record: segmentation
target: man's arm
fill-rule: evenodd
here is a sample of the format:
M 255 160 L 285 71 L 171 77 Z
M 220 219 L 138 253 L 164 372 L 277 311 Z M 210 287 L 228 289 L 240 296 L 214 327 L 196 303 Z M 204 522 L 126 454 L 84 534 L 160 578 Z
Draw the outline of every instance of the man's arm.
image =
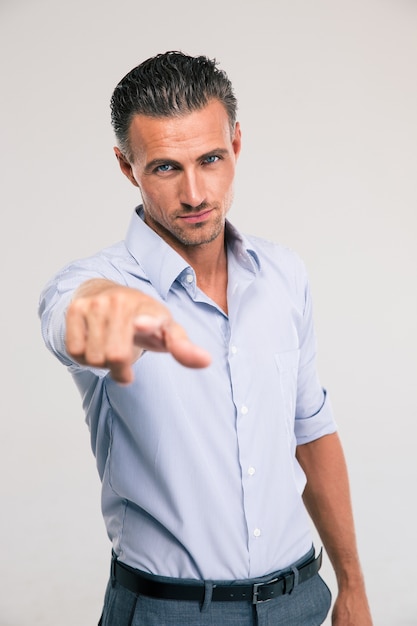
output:
M 363 577 L 359 561 L 355 534 L 347 470 L 343 452 L 338 435 L 334 433 L 297 447 L 297 458 L 307 477 L 307 484 L 303 495 L 305 504 L 331 561 L 335 571 L 339 592 L 333 609 L 332 622 L 333 626 L 372 626 L 372 621 L 368 604 Z
M 104 279 L 93 279 L 85 282 L 76 291 L 67 311 L 66 320 L 66 348 L 69 355 L 79 363 L 101 368 L 107 368 L 115 380 L 121 383 L 130 383 L 133 379 L 132 364 L 138 359 L 144 350 L 163 352 L 169 352 L 182 364 L 189 367 L 206 367 L 210 362 L 210 356 L 206 351 L 193 344 L 188 338 L 184 329 L 174 321 L 168 309 L 158 301 L 135 289 L 129 288 Z

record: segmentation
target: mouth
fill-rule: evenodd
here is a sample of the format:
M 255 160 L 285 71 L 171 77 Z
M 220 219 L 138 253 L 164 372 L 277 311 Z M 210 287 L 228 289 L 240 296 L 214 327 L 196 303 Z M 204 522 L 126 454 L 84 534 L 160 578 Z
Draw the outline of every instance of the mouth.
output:
M 206 209 L 208 210 L 203 210 L 198 212 L 198 213 L 182 215 L 178 216 L 179 218 L 180 219 L 186 222 L 191 224 L 203 222 L 207 220 L 210 216 L 212 212 L 212 209 Z

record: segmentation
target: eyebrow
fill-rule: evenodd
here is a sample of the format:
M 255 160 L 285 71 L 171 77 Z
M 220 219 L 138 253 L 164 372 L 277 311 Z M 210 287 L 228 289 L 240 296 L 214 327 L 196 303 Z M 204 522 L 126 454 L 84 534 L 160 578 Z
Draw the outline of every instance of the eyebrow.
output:
M 150 173 L 156 168 L 162 165 L 169 165 L 173 167 L 180 168 L 182 167 L 180 162 L 169 158 L 156 158 L 147 163 L 145 167 L 145 173 Z M 197 157 L 196 162 L 205 160 L 211 156 L 216 156 L 214 155 L 223 156 L 227 156 L 229 151 L 224 148 L 216 148 L 204 154 Z

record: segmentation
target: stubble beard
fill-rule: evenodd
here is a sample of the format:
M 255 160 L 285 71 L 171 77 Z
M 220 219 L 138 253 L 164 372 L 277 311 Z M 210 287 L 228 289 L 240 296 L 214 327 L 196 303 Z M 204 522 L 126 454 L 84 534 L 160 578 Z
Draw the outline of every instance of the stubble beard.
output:
M 225 216 L 217 214 L 214 221 L 209 223 L 203 222 L 192 224 L 187 224 L 185 228 L 179 225 L 172 228 L 172 233 L 181 244 L 188 247 L 197 246 L 208 244 L 215 240 L 224 231 Z
M 224 232 L 225 219 L 225 215 L 219 206 L 211 206 L 206 205 L 199 208 L 201 212 L 209 208 L 213 211 L 212 218 L 206 221 L 193 224 L 182 222 L 181 216 L 187 215 L 183 210 L 174 215 L 168 228 L 159 222 L 151 215 L 145 213 L 145 222 L 169 244 L 175 249 L 179 243 L 182 247 L 195 247 L 211 243 Z

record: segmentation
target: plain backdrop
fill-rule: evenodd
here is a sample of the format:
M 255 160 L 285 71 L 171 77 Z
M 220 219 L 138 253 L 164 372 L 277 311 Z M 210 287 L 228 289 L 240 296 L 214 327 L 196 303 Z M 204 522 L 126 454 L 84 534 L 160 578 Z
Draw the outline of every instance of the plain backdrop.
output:
M 1 404 L 0 461 L 1 489 L 0 626 L 92 626 L 98 622 L 109 566 L 110 548 L 100 511 L 100 486 L 77 391 L 67 371 L 43 348 L 37 316 L 38 296 L 46 280 L 69 260 L 82 257 L 123 238 L 138 195 L 117 169 L 109 117 L 109 100 L 114 86 L 134 65 L 156 53 L 171 49 L 215 57 L 231 77 L 240 103 L 239 116 L 243 131 L 243 150 L 238 169 L 235 201 L 230 217 L 241 230 L 269 238 L 295 249 L 307 263 L 313 290 L 322 382 L 330 391 L 349 467 L 359 546 L 376 626 L 417 626 L 415 582 L 416 536 L 416 439 L 417 99 L 417 3 L 413 0 L 212 0 L 208 4 L 187 0 L 148 2 L 140 0 L 0 0 L 1 162 Z M 334 578 L 327 560 L 322 571 L 334 592 Z

